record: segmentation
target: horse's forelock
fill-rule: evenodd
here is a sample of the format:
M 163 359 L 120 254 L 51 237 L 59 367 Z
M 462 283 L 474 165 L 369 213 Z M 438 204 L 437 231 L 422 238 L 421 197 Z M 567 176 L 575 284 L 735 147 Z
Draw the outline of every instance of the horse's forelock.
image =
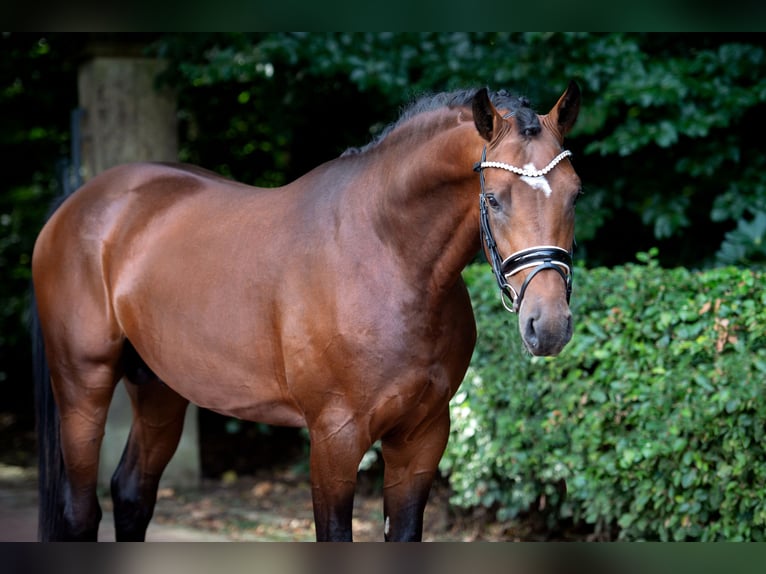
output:
M 505 108 L 512 111 L 516 120 L 516 126 L 520 134 L 526 137 L 535 136 L 541 132 L 542 127 L 538 116 L 530 106 L 529 100 L 523 96 L 518 97 L 510 95 L 506 90 L 501 90 L 495 94 L 491 94 L 490 99 L 496 108 Z

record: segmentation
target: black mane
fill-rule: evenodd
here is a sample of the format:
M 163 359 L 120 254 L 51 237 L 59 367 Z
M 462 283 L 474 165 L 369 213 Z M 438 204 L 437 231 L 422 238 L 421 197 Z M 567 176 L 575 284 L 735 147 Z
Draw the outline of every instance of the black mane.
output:
M 343 156 L 361 153 L 376 146 L 392 131 L 408 120 L 422 113 L 446 107 L 450 108 L 455 107 L 470 106 L 477 89 L 464 89 L 423 96 L 404 107 L 400 117 L 386 128 L 368 144 L 362 147 L 356 147 L 350 148 L 343 152 Z M 516 119 L 516 126 L 521 134 L 527 136 L 535 135 L 541 131 L 541 126 L 537 114 L 532 110 L 528 98 L 513 96 L 504 89 L 497 92 L 489 92 L 490 100 L 495 107 L 510 110 Z

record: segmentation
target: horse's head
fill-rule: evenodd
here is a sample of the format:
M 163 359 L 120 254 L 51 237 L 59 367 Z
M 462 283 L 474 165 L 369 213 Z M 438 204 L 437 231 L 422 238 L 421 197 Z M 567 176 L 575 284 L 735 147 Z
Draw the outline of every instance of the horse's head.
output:
M 492 103 L 485 88 L 476 93 L 472 103 L 474 122 L 485 143 L 481 161 L 475 165 L 481 180 L 480 210 L 483 246 L 497 278 L 508 308 L 519 314 L 519 328 L 526 347 L 533 355 L 556 355 L 572 336 L 572 321 L 568 303 L 572 280 L 571 250 L 574 240 L 575 203 L 580 191 L 580 181 L 568 159 L 569 152 L 563 149 L 563 139 L 573 126 L 579 112 L 580 92 L 576 83 L 572 82 L 548 114 L 540 116 L 533 112 L 524 100 L 497 99 Z

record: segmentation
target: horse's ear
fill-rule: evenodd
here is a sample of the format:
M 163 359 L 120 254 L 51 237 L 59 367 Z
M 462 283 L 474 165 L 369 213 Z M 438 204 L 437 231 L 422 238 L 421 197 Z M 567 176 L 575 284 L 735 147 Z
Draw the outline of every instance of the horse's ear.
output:
M 475 125 L 480 135 L 487 141 L 491 141 L 494 131 L 494 126 L 496 111 L 489 98 L 488 91 L 486 87 L 477 91 L 472 100 L 472 111 Z
M 574 125 L 579 113 L 581 94 L 579 86 L 574 80 L 570 80 L 568 87 L 564 94 L 560 97 L 557 103 L 549 113 L 550 117 L 553 119 L 562 139 L 568 134 Z

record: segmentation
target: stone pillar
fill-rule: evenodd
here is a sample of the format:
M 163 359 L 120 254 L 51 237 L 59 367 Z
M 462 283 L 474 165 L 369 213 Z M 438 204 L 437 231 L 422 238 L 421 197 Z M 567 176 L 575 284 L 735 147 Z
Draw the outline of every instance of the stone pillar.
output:
M 78 79 L 79 102 L 84 111 L 82 122 L 82 176 L 85 180 L 115 165 L 135 161 L 177 161 L 178 149 L 175 97 L 173 93 L 157 91 L 154 80 L 164 64 L 158 60 L 139 57 L 118 57 L 110 56 L 94 56 L 80 67 Z M 118 386 L 109 412 L 99 468 L 99 483 L 102 488 L 108 488 L 111 477 L 120 460 L 126 442 L 132 419 L 130 402 L 122 381 Z M 191 404 L 187 412 L 183 435 L 177 451 L 163 475 L 160 486 L 173 488 L 195 486 L 199 483 L 200 472 L 197 408 Z
M 144 58 L 118 57 L 96 57 L 83 64 L 79 70 L 78 85 L 80 106 L 85 110 L 82 128 L 83 178 L 88 178 L 118 164 L 136 161 L 177 161 L 178 146 L 175 96 L 168 92 L 158 92 L 155 86 L 155 79 L 164 64 L 159 60 Z

